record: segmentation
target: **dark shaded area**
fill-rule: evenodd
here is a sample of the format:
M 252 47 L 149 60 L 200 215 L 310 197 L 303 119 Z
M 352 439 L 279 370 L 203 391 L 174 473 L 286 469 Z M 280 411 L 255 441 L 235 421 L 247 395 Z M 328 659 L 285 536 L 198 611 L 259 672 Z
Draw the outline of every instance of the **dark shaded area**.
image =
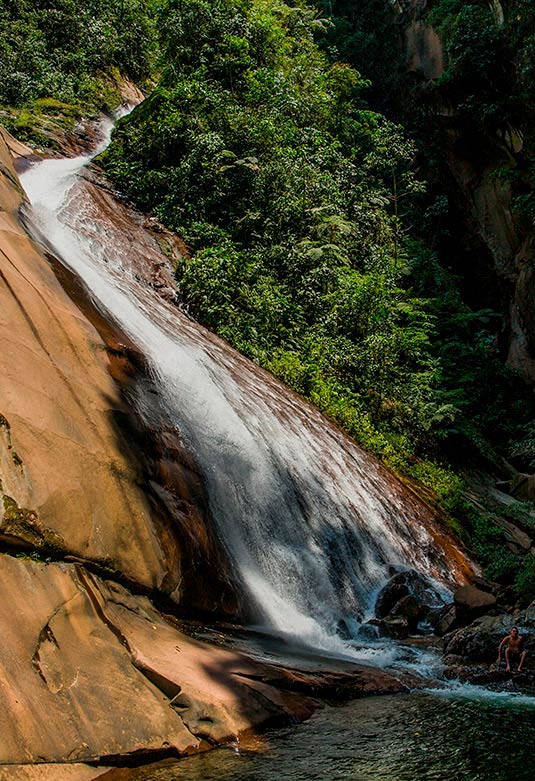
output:
M 60 284 L 99 333 L 107 347 L 111 374 L 118 385 L 125 402 L 124 409 L 113 409 L 114 402 L 109 400 L 110 415 L 120 449 L 124 452 L 139 475 L 138 480 L 153 507 L 152 521 L 169 562 L 169 576 L 154 597 L 164 608 L 177 610 L 176 602 L 166 596 L 177 587 L 176 573 L 182 571 L 179 583 L 180 601 L 188 613 L 234 615 L 244 610 L 243 597 L 233 577 L 222 546 L 215 536 L 201 475 L 193 457 L 186 449 L 177 430 L 161 427 L 165 416 L 158 417 L 157 391 L 151 379 L 146 361 L 129 339 L 110 319 L 108 314 L 102 313 L 83 283 L 49 251 L 47 257 Z M 130 583 L 106 562 L 82 562 L 98 574 L 121 581 L 136 593 L 140 587 Z M 154 412 L 154 428 L 149 429 L 136 411 L 136 403 L 150 393 L 150 404 Z M 51 559 L 66 558 L 72 562 L 73 558 L 50 550 Z M 42 551 L 43 556 L 48 556 L 50 551 Z

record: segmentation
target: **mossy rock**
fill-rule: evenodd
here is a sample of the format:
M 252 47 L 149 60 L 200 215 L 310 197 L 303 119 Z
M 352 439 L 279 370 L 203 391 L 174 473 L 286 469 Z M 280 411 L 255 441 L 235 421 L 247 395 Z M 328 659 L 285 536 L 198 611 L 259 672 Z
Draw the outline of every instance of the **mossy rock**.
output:
M 65 543 L 62 537 L 55 532 L 43 526 L 36 511 L 26 508 L 19 507 L 16 501 L 9 496 L 3 495 L 4 514 L 0 529 L 0 533 L 6 537 L 16 538 L 23 544 L 40 551 L 45 551 L 55 555 L 65 552 Z

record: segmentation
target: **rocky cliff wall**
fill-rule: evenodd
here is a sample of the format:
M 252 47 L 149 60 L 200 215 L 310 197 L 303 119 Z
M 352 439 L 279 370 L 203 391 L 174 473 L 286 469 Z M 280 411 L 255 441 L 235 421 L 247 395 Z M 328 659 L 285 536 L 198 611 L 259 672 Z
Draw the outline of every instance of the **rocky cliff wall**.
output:
M 473 131 L 463 126 L 453 105 L 445 101 L 443 92 L 432 84 L 444 74 L 448 61 L 440 36 L 429 22 L 430 3 L 425 0 L 402 0 L 393 5 L 405 34 L 406 68 L 415 75 L 419 100 L 430 112 L 428 120 L 443 132 L 444 152 L 457 189 L 458 210 L 465 215 L 457 230 L 466 233 L 465 242 L 479 257 L 472 257 L 472 267 L 454 270 L 467 278 L 476 277 L 468 283 L 471 290 L 479 287 L 480 295 L 474 306 L 500 308 L 504 316 L 504 338 L 507 363 L 522 374 L 529 383 L 535 382 L 535 312 L 532 301 L 535 282 L 533 233 L 520 224 L 513 214 L 511 187 L 499 173 L 506 169 L 513 172 L 526 168 L 523 158 L 524 137 L 520 129 L 507 125 L 491 138 L 473 137 Z M 499 0 L 489 0 L 488 5 L 497 28 L 504 24 L 504 10 Z
M 142 375 L 142 360 L 92 308 L 81 287 L 63 270 L 62 283 L 71 290 L 69 297 L 53 272 L 60 273 L 59 265 L 28 237 L 17 216 L 24 198 L 5 140 L 0 138 L 0 295 L 1 380 L 0 387 L 0 474 L 3 508 L 0 542 L 55 558 L 72 557 L 96 565 L 147 591 L 159 591 L 180 603 L 189 581 L 185 573 L 195 571 L 195 598 L 190 599 L 190 608 L 217 605 L 228 590 L 219 577 L 225 566 L 210 532 L 201 480 L 190 457 L 177 442 L 168 442 L 165 453 L 150 432 L 142 431 L 122 392 Z M 160 506 L 154 486 L 164 479 L 178 506 L 175 518 Z M 168 461 L 173 475 L 161 478 L 161 459 Z
M 275 689 L 271 699 L 236 681 L 237 669 L 248 665 L 239 655 L 195 643 L 163 619 L 146 598 L 133 595 L 114 581 L 105 582 L 88 572 L 96 570 L 129 585 L 135 592 L 160 593 L 178 601 L 183 597 L 183 570 L 195 570 L 198 607 L 217 603 L 226 587 L 218 580 L 218 553 L 202 518 L 202 489 L 193 464 L 175 455 L 175 478 L 167 481 L 182 509 L 182 526 L 176 529 L 152 501 L 145 466 L 133 457 L 128 434 L 137 425 L 112 374 L 124 384 L 134 370 L 122 344 L 110 350 L 111 331 L 103 341 L 104 324 L 98 330 L 61 287 L 45 254 L 26 234 L 17 214 L 24 199 L 6 140 L 15 154 L 25 152 L 5 135 L 0 140 L 0 480 L 0 622 L 0 693 L 1 707 L 0 778 L 20 762 L 17 778 L 39 777 L 30 768 L 36 762 L 46 778 L 45 763 L 101 762 L 102 756 L 115 760 L 133 752 L 188 752 L 202 748 L 206 739 L 219 741 L 287 711 Z M 69 766 L 64 778 L 93 778 L 89 768 Z M 183 528 L 188 519 L 195 539 L 196 551 Z M 147 435 L 147 449 L 154 448 L 154 439 Z M 202 560 L 205 576 L 195 566 Z

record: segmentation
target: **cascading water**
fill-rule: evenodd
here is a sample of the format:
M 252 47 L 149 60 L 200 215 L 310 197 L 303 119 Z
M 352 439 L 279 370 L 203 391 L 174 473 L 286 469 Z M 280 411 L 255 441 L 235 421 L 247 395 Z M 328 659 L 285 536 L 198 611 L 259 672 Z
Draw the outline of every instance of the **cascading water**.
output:
M 322 649 L 339 650 L 344 646 L 335 633 L 341 618 L 350 623 L 369 612 L 376 591 L 388 576 L 388 566 L 412 567 L 446 585 L 453 580 L 450 560 L 432 533 L 432 514 L 423 504 L 311 406 L 194 323 L 135 277 L 133 258 L 143 253 L 126 231 L 94 208 L 79 173 L 92 157 L 39 162 L 21 177 L 32 205 L 26 220 L 52 245 L 59 258 L 83 280 L 99 308 L 125 332 L 147 357 L 170 421 L 194 455 L 203 474 L 218 533 L 256 610 L 258 623 Z M 106 139 L 95 154 L 101 151 L 111 136 L 112 122 L 106 128 Z

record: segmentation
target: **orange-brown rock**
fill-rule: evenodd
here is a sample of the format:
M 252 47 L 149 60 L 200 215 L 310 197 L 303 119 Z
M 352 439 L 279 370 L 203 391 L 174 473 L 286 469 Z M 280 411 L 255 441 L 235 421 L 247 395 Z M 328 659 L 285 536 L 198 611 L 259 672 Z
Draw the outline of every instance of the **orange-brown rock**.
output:
M 45 563 L 0 554 L 0 625 L 3 637 L 0 646 L 0 765 L 40 763 L 80 763 L 80 778 L 91 778 L 83 763 L 117 761 L 137 751 L 148 756 L 179 755 L 204 749 L 210 743 L 232 739 L 269 720 L 303 719 L 309 716 L 317 704 L 308 695 L 338 696 L 406 690 L 420 682 L 358 665 L 347 665 L 338 671 L 274 668 L 247 658 L 237 652 L 197 642 L 177 630 L 157 612 L 146 597 L 136 597 L 117 584 L 101 580 L 77 564 Z
M 124 756 L 137 751 L 183 754 L 202 749 L 202 739 L 226 740 L 270 719 L 310 715 L 314 706 L 306 697 L 287 692 L 283 695 L 268 684 L 258 690 L 254 681 L 249 686 L 248 677 L 258 678 L 264 668 L 234 652 L 194 641 L 167 623 L 145 597 L 133 597 L 123 587 L 105 583 L 75 564 L 45 563 L 0 554 L 0 626 L 3 632 L 0 647 L 0 731 L 0 764 L 43 762 L 85 762 Z
M 117 342 L 111 356 L 99 331 L 61 287 L 41 248 L 29 238 L 18 219 L 18 210 L 24 198 L 4 137 L 0 138 L 0 339 L 2 343 L 0 397 L 0 539 L 6 543 L 89 560 L 148 590 L 161 589 L 179 602 L 184 585 L 183 570 L 192 571 L 192 560 L 207 560 L 206 573 L 223 569 L 209 564 L 218 562 L 218 554 L 203 517 L 202 487 L 188 454 L 174 456 L 174 475 L 167 477 L 167 496 L 179 492 L 181 536 L 174 532 L 169 514 L 158 510 L 158 497 L 147 488 L 152 477 L 147 466 L 135 456 L 128 437 L 136 422 L 109 370 L 115 367 L 115 376 L 130 371 L 125 352 Z M 213 602 L 224 591 L 214 574 Z M 196 592 L 202 605 L 203 586 L 198 580 Z M 190 538 L 183 529 L 191 528 Z M 14 153 L 22 151 L 12 144 Z
M 91 781 L 102 776 L 104 772 L 103 768 L 93 767 L 79 763 L 58 765 L 57 763 L 50 764 L 46 763 L 39 763 L 41 764 L 29 765 L 25 764 L 0 767 L 0 781 Z

